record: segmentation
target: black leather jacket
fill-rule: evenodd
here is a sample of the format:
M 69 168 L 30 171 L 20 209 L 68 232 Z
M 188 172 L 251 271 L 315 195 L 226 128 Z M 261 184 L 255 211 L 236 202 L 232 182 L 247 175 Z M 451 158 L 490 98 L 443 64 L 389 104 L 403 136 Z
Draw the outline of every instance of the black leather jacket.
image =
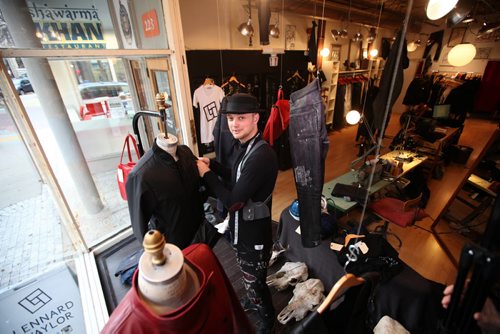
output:
M 189 245 L 203 220 L 203 200 L 199 190 L 201 181 L 196 165 L 196 158 L 187 146 L 179 145 L 177 149 L 178 162 L 174 161 L 170 154 L 161 149 L 155 142 L 152 148 L 139 161 L 127 178 L 126 189 L 132 226 L 134 234 L 138 240 L 142 240 L 148 228 L 148 224 L 151 223 L 150 228 L 155 228 L 165 235 L 167 242 L 175 244 L 182 249 Z

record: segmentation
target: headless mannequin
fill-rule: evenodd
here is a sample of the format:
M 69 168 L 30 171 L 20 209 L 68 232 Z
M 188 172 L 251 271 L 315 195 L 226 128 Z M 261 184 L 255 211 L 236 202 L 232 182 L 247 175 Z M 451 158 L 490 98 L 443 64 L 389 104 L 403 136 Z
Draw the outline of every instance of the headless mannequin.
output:
M 177 148 L 178 140 L 176 136 L 169 134 L 166 138 L 164 133 L 160 133 L 156 138 L 156 142 L 159 147 L 171 155 L 174 159 L 176 161 L 178 160 L 177 153 Z
M 156 315 L 161 315 L 173 310 L 183 305 L 191 299 L 199 289 L 200 285 L 198 277 L 194 270 L 188 264 L 184 262 L 184 257 L 181 250 L 176 246 L 172 244 L 167 244 L 162 234 L 158 231 L 154 230 L 149 230 L 144 237 L 143 245 L 145 250 L 139 261 L 138 287 L 141 298 L 151 309 Z

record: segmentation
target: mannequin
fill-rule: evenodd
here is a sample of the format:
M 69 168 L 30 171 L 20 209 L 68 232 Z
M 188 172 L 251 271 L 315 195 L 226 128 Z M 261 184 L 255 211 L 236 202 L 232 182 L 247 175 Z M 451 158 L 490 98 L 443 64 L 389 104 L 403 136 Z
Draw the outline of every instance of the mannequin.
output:
M 165 133 L 160 133 L 156 138 L 156 142 L 159 147 L 168 153 L 173 157 L 175 161 L 178 161 L 177 150 L 178 140 L 176 136 L 172 135 L 165 136 Z
M 181 251 L 178 247 L 170 243 L 166 244 L 162 233 L 152 229 L 145 234 L 143 244 L 145 251 L 140 260 L 138 268 L 135 272 L 131 288 L 113 311 L 100 334 L 118 334 L 123 333 L 146 334 L 201 334 L 219 333 L 224 334 L 250 334 L 255 332 L 247 317 L 230 282 L 217 258 L 210 248 L 204 244 L 193 244 Z
M 140 295 L 144 302 L 158 315 L 164 314 L 177 308 L 188 302 L 200 288 L 199 280 L 195 272 L 188 264 L 184 262 L 184 257 L 181 250 L 176 246 L 172 244 L 167 244 L 162 234 L 155 230 L 151 230 L 146 233 L 143 243 L 145 251 L 140 259 L 139 264 L 138 286 Z

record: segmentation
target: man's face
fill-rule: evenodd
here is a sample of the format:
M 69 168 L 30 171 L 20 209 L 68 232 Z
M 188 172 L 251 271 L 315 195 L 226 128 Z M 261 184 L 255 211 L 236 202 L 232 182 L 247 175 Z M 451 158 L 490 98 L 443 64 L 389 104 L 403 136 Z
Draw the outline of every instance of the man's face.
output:
M 259 113 L 248 113 L 246 114 L 227 114 L 228 125 L 233 137 L 243 143 L 250 139 L 256 134 L 257 130 L 257 125 L 259 118 Z

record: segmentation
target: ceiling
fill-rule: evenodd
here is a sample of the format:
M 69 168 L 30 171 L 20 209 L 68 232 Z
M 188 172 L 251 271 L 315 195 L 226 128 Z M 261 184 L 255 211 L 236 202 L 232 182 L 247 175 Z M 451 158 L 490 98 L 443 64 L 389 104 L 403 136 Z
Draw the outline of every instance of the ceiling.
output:
M 281 12 L 283 2 L 284 4 L 285 16 L 287 12 L 296 14 L 318 18 L 323 17 L 323 2 L 324 4 L 324 18 L 343 21 L 347 25 L 350 7 L 350 21 L 369 26 L 377 26 L 382 1 L 383 1 L 383 8 L 380 20 L 380 27 L 391 29 L 397 29 L 401 26 L 406 13 L 407 2 L 396 0 L 297 0 L 270 0 L 272 12 Z M 424 25 L 429 25 L 437 27 L 443 23 L 444 19 L 433 21 L 426 19 L 425 10 L 428 0 L 413 0 L 413 4 L 408 31 L 416 33 L 422 31 Z M 472 2 L 476 2 L 475 15 L 478 19 L 495 15 L 495 20 L 500 19 L 500 1 L 492 0 L 460 0 L 459 3 L 468 1 Z

